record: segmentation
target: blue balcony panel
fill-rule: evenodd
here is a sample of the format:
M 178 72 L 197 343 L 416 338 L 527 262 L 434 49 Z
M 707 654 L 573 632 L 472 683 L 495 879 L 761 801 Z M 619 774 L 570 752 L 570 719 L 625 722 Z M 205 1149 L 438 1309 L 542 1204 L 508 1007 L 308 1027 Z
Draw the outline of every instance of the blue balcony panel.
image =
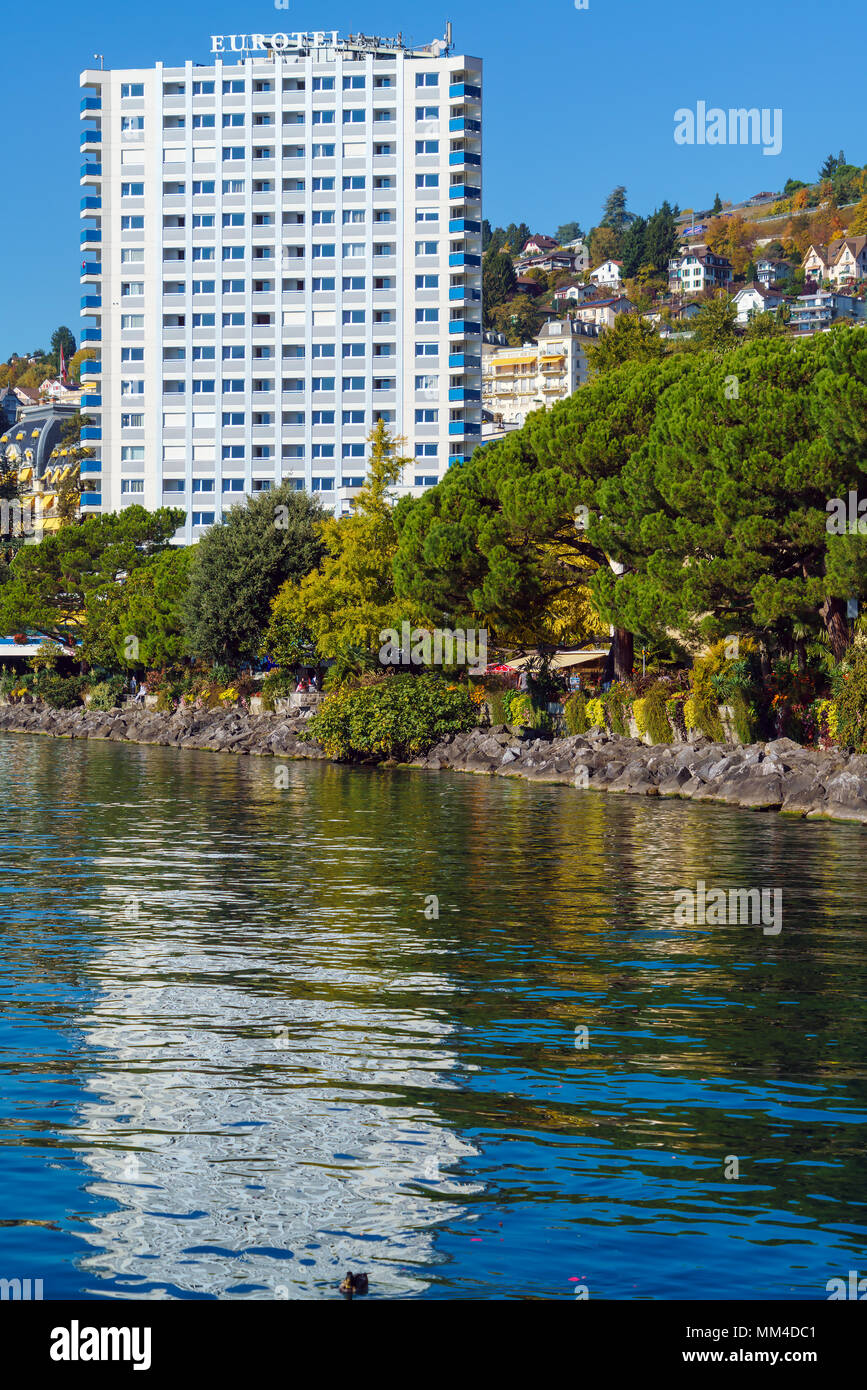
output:
M 481 266 L 481 256 L 472 253 L 462 252 L 454 252 L 449 254 L 449 267 L 460 267 L 477 268 Z
M 86 473 L 91 474 L 101 474 L 102 468 L 101 460 L 97 459 L 82 459 L 80 466 L 80 470 L 82 474 Z
M 448 364 L 450 368 L 456 368 L 477 369 L 481 367 L 481 357 L 477 355 L 466 354 L 462 353 L 453 353 L 449 355 Z
M 89 507 L 101 507 L 102 503 L 101 493 L 88 492 L 81 494 L 80 503 L 82 509 Z
M 462 218 L 452 218 L 449 223 L 449 231 L 451 234 L 464 233 L 475 233 L 477 234 L 481 232 L 481 223 L 475 220 Z
M 477 85 L 463 82 L 450 85 L 449 91 L 449 96 L 450 100 L 462 99 L 481 100 L 481 89 Z
M 95 163 L 91 162 L 80 165 L 80 176 L 82 179 L 87 178 L 102 177 L 102 168 L 100 163 Z
M 452 166 L 480 166 L 481 160 L 480 155 L 465 151 L 451 151 L 449 155 L 449 164 Z
M 81 268 L 80 276 L 88 276 L 101 275 L 102 271 L 102 265 L 98 262 L 83 262 Z
M 481 196 L 481 192 L 480 188 L 474 186 L 462 184 L 455 184 L 450 186 L 449 193 L 450 199 L 454 201 L 458 200 L 475 201 L 479 200 Z
M 86 229 L 80 233 L 80 245 L 84 246 L 90 243 L 101 243 L 101 229 Z
M 450 402 L 460 402 L 464 401 L 477 402 L 481 400 L 481 391 L 475 388 L 459 387 L 452 387 L 449 389 L 448 398 Z
M 449 290 L 449 299 L 453 301 L 474 302 L 478 302 L 482 299 L 480 290 L 465 286 L 452 286 Z
M 456 336 L 477 335 L 481 333 L 481 326 L 480 322 L 461 320 L 452 320 L 449 324 L 449 333 Z
M 80 302 L 82 311 L 89 309 L 101 308 L 101 296 L 95 295 L 87 295 L 82 297 Z
M 93 195 L 87 195 L 80 200 L 80 206 L 81 214 L 85 214 L 91 212 L 101 209 L 101 198 Z
M 102 369 L 101 361 L 97 359 L 86 359 L 81 364 L 81 376 L 97 375 L 101 373 Z
M 81 441 L 101 441 L 101 427 L 97 426 L 84 426 L 81 431 Z
M 449 131 L 452 133 L 458 133 L 475 134 L 481 132 L 481 122 L 475 119 L 463 116 L 456 116 L 449 119 Z
M 80 404 L 82 411 L 86 412 L 92 409 L 101 408 L 102 404 L 102 399 L 100 394 L 82 395 Z
M 89 343 L 101 343 L 102 329 L 97 327 L 89 327 L 82 330 L 80 336 L 80 344 Z
M 82 99 L 80 106 L 80 113 L 84 115 L 91 112 L 101 111 L 102 107 L 100 97 L 95 97 L 89 96 Z
M 80 148 L 92 144 L 100 144 L 102 141 L 102 134 L 100 130 L 83 130 L 80 136 Z

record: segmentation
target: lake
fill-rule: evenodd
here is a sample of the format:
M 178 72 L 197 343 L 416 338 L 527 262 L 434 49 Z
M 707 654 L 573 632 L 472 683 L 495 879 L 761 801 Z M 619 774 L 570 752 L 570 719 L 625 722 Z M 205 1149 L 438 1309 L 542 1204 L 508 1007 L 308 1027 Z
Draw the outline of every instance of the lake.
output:
M 3 868 L 0 917 L 0 1219 L 55 1223 L 0 1227 L 0 1279 L 42 1279 L 45 1298 L 332 1298 L 346 1269 L 368 1271 L 374 1298 L 826 1299 L 825 1283 L 865 1264 L 864 1081 L 867 868 L 862 830 L 682 802 L 617 796 L 487 777 L 290 763 L 172 749 L 0 736 Z M 698 884 L 783 890 L 782 931 L 773 936 L 757 925 L 677 925 L 674 895 Z

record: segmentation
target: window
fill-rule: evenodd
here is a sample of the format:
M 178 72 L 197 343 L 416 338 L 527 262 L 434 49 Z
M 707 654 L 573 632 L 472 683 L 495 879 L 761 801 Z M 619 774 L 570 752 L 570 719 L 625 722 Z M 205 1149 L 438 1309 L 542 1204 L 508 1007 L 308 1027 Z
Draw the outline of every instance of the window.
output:
M 353 342 L 343 343 L 342 352 L 344 358 L 356 357 L 363 357 L 365 354 L 365 343 L 360 342 Z
M 312 91 L 327 91 L 334 90 L 335 82 L 333 77 L 314 77 L 312 83 Z
M 342 444 L 342 454 L 343 458 L 364 458 L 365 452 L 365 445 L 362 443 Z
M 335 357 L 335 343 L 314 343 L 312 347 L 312 358 Z
M 144 97 L 144 83 L 125 83 L 121 85 L 121 98 Z
M 212 345 L 199 345 L 192 348 L 192 358 L 194 361 L 205 360 L 214 360 L 215 356 L 215 347 Z
M 185 484 L 183 479 L 167 479 L 163 479 L 162 489 L 164 493 L 184 493 L 185 489 Z
M 193 295 L 202 294 L 213 294 L 215 291 L 215 280 L 211 279 L 207 280 L 192 280 L 192 291 Z
M 214 114 L 194 114 L 192 123 L 194 129 L 207 128 L 213 128 L 215 124 L 215 119 Z
M 342 288 L 344 292 L 359 291 L 364 291 L 366 286 L 366 276 L 344 276 Z
M 274 218 L 268 213 L 253 213 L 253 225 L 257 227 L 268 226 L 274 225 Z
M 215 225 L 215 218 L 213 214 L 205 214 L 195 213 L 193 215 L 192 224 L 194 228 L 213 228 Z
M 222 483 L 222 492 L 243 492 L 244 486 L 242 478 L 223 478 Z
M 325 458 L 334 458 L 335 446 L 332 444 L 314 444 L 312 447 L 312 456 L 314 459 Z
M 314 225 L 330 225 L 334 223 L 335 218 L 335 214 L 334 210 L 318 210 L 313 212 L 312 221 Z
M 415 254 L 418 256 L 434 256 L 438 254 L 439 243 L 436 241 L 417 241 L 415 244 Z
M 438 422 L 438 409 L 425 408 L 423 409 L 416 409 L 415 414 L 415 420 L 416 424 L 433 424 Z
M 348 108 L 343 110 L 343 124 L 350 124 L 355 123 L 360 124 L 365 121 L 366 115 L 364 108 Z
M 417 106 L 415 114 L 417 121 L 439 120 L 440 106 L 432 105 L 434 106 Z
M 222 356 L 223 360 L 236 360 L 245 358 L 245 347 L 241 344 L 236 345 L 224 345 L 222 349 Z
M 439 481 L 437 475 L 415 475 L 414 484 L 417 487 L 435 487 Z
M 365 243 L 343 243 L 343 259 L 354 258 L 363 258 L 365 251 Z
M 223 227 L 239 227 L 244 225 L 245 218 L 245 214 L 241 212 L 222 213 L 222 223 Z
M 121 380 L 121 396 L 138 395 L 144 395 L 144 383 L 142 379 Z
M 274 125 L 273 114 L 259 112 L 253 114 L 253 126 L 258 128 Z
M 123 182 L 121 185 L 121 197 L 139 197 L 144 196 L 144 182 Z
M 244 279 L 224 279 L 222 283 L 222 290 L 223 294 L 243 294 L 245 286 Z
M 121 362 L 143 362 L 144 358 L 144 349 L 141 347 L 123 347 L 121 351 Z
M 416 323 L 437 323 L 439 320 L 439 310 L 436 308 L 422 308 L 416 309 L 415 318 Z
M 223 161 L 240 161 L 244 159 L 244 146 L 238 147 L 223 147 L 222 156 Z
M 231 312 L 222 314 L 222 323 L 223 327 L 237 327 L 244 326 L 245 322 L 245 314 L 242 312 Z
M 374 190 L 391 189 L 395 187 L 395 179 L 390 176 L 375 176 L 373 182 Z
M 434 357 L 438 356 L 438 343 L 434 342 L 417 342 L 415 350 L 416 357 Z
M 235 180 L 223 180 L 222 185 L 222 190 L 223 194 L 242 194 L 245 189 L 245 180 L 233 179 Z M 213 183 L 210 190 L 213 191 Z
M 332 477 L 314 477 L 312 480 L 312 492 L 325 491 L 334 491 L 335 479 Z
M 242 79 L 223 80 L 222 89 L 224 94 L 234 94 L 243 93 L 245 89 L 245 85 Z
M 331 109 L 319 109 L 313 111 L 313 124 L 333 124 L 335 120 L 335 111 Z
M 354 175 L 343 178 L 343 189 L 347 191 L 355 191 L 364 190 L 366 185 L 365 176 L 359 175 Z
M 434 72 L 420 72 L 416 74 L 416 88 L 429 87 L 437 87 L 439 78 L 438 73 Z
M 415 391 L 438 391 L 439 385 L 439 379 L 438 375 L 416 375 L 415 380 Z
M 334 191 L 335 185 L 334 177 L 314 177 L 312 181 L 312 191 Z
M 202 492 L 214 492 L 214 478 L 194 478 L 192 484 L 192 489 L 193 493 Z
M 343 90 L 362 90 L 365 86 L 365 77 L 362 75 L 343 76 Z
M 335 153 L 335 144 L 312 144 L 311 151 L 313 159 L 320 158 L 333 158 Z
M 243 245 L 224 245 L 222 249 L 222 257 L 224 261 L 233 259 L 242 260 L 245 255 L 245 249 Z M 194 248 L 194 258 L 196 251 L 204 248 Z M 209 250 L 213 253 L 213 248 L 206 248 Z
M 213 246 L 194 246 L 192 250 L 192 258 L 194 262 L 199 261 L 210 261 L 214 259 L 215 249 Z
M 122 297 L 144 295 L 144 282 L 122 282 L 121 287 L 121 293 Z
M 343 221 L 344 225 L 356 225 L 365 223 L 365 209 L 345 209 L 343 212 Z
M 142 263 L 144 260 L 144 250 L 141 248 L 128 248 L 121 251 L 121 264 Z
M 215 327 L 215 315 L 211 312 L 205 313 L 194 313 L 192 317 L 193 327 Z
M 121 121 L 121 131 L 143 130 L 144 126 L 144 116 L 122 116 Z
M 283 359 L 303 359 L 305 355 L 305 348 L 303 344 L 284 344 L 282 353 Z
M 335 288 L 335 277 L 314 277 L 312 283 L 313 292 L 334 292 Z
M 415 446 L 415 457 L 420 459 L 423 458 L 437 458 L 438 445 L 434 443 L 420 443 Z
M 343 377 L 343 392 L 363 392 L 365 388 L 365 377 Z
M 416 174 L 415 184 L 416 188 L 435 188 L 439 186 L 439 175 L 435 173 Z
M 332 392 L 335 388 L 335 378 L 331 376 L 329 377 L 314 377 L 311 384 L 313 392 Z
M 332 243 L 318 243 L 313 245 L 312 250 L 312 256 L 314 259 L 319 258 L 333 258 L 335 253 L 335 245 Z
M 393 144 L 389 143 L 375 143 L 373 149 L 374 156 L 379 157 L 391 157 L 395 152 L 395 148 Z
M 365 310 L 361 309 L 351 309 L 349 310 L 344 310 L 342 316 L 342 320 L 344 324 L 363 324 L 365 321 Z
M 438 210 L 439 209 L 425 207 L 416 209 L 416 222 L 438 222 L 439 215 Z
M 254 479 L 252 485 L 253 493 L 271 490 L 273 485 L 271 480 Z
M 426 140 L 416 140 L 416 156 L 435 155 L 439 153 L 439 141 L 435 139 L 430 139 Z
M 244 126 L 244 113 L 240 112 L 232 112 L 223 115 L 222 124 L 223 128 L 238 127 Z
M 396 384 L 395 378 L 375 378 L 373 380 L 373 391 L 394 391 Z
M 144 219 L 143 215 L 124 215 L 121 219 L 121 230 L 143 230 L 144 226 Z
M 215 86 L 214 81 L 201 80 L 192 82 L 192 91 L 194 96 L 199 95 L 210 95 L 214 94 Z
M 244 457 L 245 449 L 245 445 L 222 445 L 222 458 L 232 460 L 242 460 Z
M 192 511 L 192 527 L 207 526 L 214 524 L 215 518 L 215 511 Z
M 194 196 L 207 195 L 212 195 L 215 191 L 215 180 L 194 180 L 192 186 L 192 192 Z
M 361 410 L 344 410 L 342 413 L 342 423 L 345 425 L 359 425 L 363 426 L 365 422 L 365 413 Z
M 312 425 L 333 425 L 335 421 L 335 412 L 332 410 L 320 410 L 312 412 Z
M 186 186 L 184 182 L 180 181 L 166 181 L 163 185 L 163 192 L 165 196 L 180 196 L 184 195 Z
M 243 393 L 244 389 L 244 383 L 243 379 L 224 379 L 222 383 L 222 389 L 223 393 Z
M 240 426 L 244 426 L 246 417 L 244 412 L 222 412 L 222 425 L 225 427 Z M 240 448 L 243 452 L 243 446 L 232 446 Z M 224 447 L 223 456 L 227 456 Z M 233 455 L 237 457 L 243 455 Z
M 438 288 L 439 277 L 435 274 L 423 274 L 415 276 L 415 286 L 417 290 L 430 290 Z
M 121 429 L 136 428 L 144 428 L 144 414 L 121 413 Z
M 121 494 L 140 494 L 144 492 L 144 479 L 121 479 Z
M 192 385 L 192 390 L 194 394 L 213 394 L 215 387 L 215 379 L 198 378 L 193 380 Z

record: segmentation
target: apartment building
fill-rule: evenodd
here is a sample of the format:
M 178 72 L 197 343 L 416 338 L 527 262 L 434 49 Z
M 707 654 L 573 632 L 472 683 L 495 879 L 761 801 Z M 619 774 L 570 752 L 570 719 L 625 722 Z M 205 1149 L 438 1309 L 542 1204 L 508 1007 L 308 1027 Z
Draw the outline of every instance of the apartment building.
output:
M 577 319 L 551 320 L 543 326 L 535 341 L 518 348 L 500 348 L 484 343 L 482 350 L 482 405 L 498 425 L 521 425 L 531 411 L 552 405 L 570 395 L 587 380 L 588 371 L 584 347 L 598 336 L 598 327 L 580 323 Z
M 115 510 L 129 503 L 185 506 L 188 520 L 177 540 L 194 540 L 229 507 L 288 478 L 338 513 L 347 510 L 364 476 L 368 433 L 381 417 L 412 457 L 398 492 L 418 493 L 472 453 L 481 430 L 481 256 L 482 60 L 452 52 L 450 38 L 412 49 L 395 40 L 317 34 L 214 36 L 211 63 L 82 73 L 82 343 L 99 349 L 98 360 L 85 364 L 83 409 L 94 421 L 83 433 L 95 456 L 86 462 L 84 511 Z
M 701 293 L 706 290 L 727 289 L 732 280 L 732 267 L 728 259 L 714 253 L 705 245 L 696 244 L 683 249 L 681 254 L 670 259 L 668 269 L 670 294 L 684 295 Z

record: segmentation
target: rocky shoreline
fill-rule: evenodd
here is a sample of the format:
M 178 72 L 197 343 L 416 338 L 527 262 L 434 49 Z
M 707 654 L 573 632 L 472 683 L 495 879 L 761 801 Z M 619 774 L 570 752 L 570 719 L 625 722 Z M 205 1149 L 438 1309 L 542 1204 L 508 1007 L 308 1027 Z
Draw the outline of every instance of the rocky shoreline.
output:
M 807 817 L 867 824 L 867 757 L 840 750 L 807 749 L 787 739 L 745 746 L 713 743 L 703 737 L 689 744 L 653 745 L 591 729 L 586 735 L 546 739 L 513 726 L 495 726 L 447 736 L 411 767 L 507 776 L 615 793 L 682 798 Z M 211 711 L 183 709 L 171 715 L 128 705 L 114 711 L 58 710 L 41 705 L 0 706 L 0 732 L 128 742 L 233 753 L 240 755 L 326 760 L 328 755 L 316 742 L 302 737 L 308 714 L 250 713 L 236 709 Z

